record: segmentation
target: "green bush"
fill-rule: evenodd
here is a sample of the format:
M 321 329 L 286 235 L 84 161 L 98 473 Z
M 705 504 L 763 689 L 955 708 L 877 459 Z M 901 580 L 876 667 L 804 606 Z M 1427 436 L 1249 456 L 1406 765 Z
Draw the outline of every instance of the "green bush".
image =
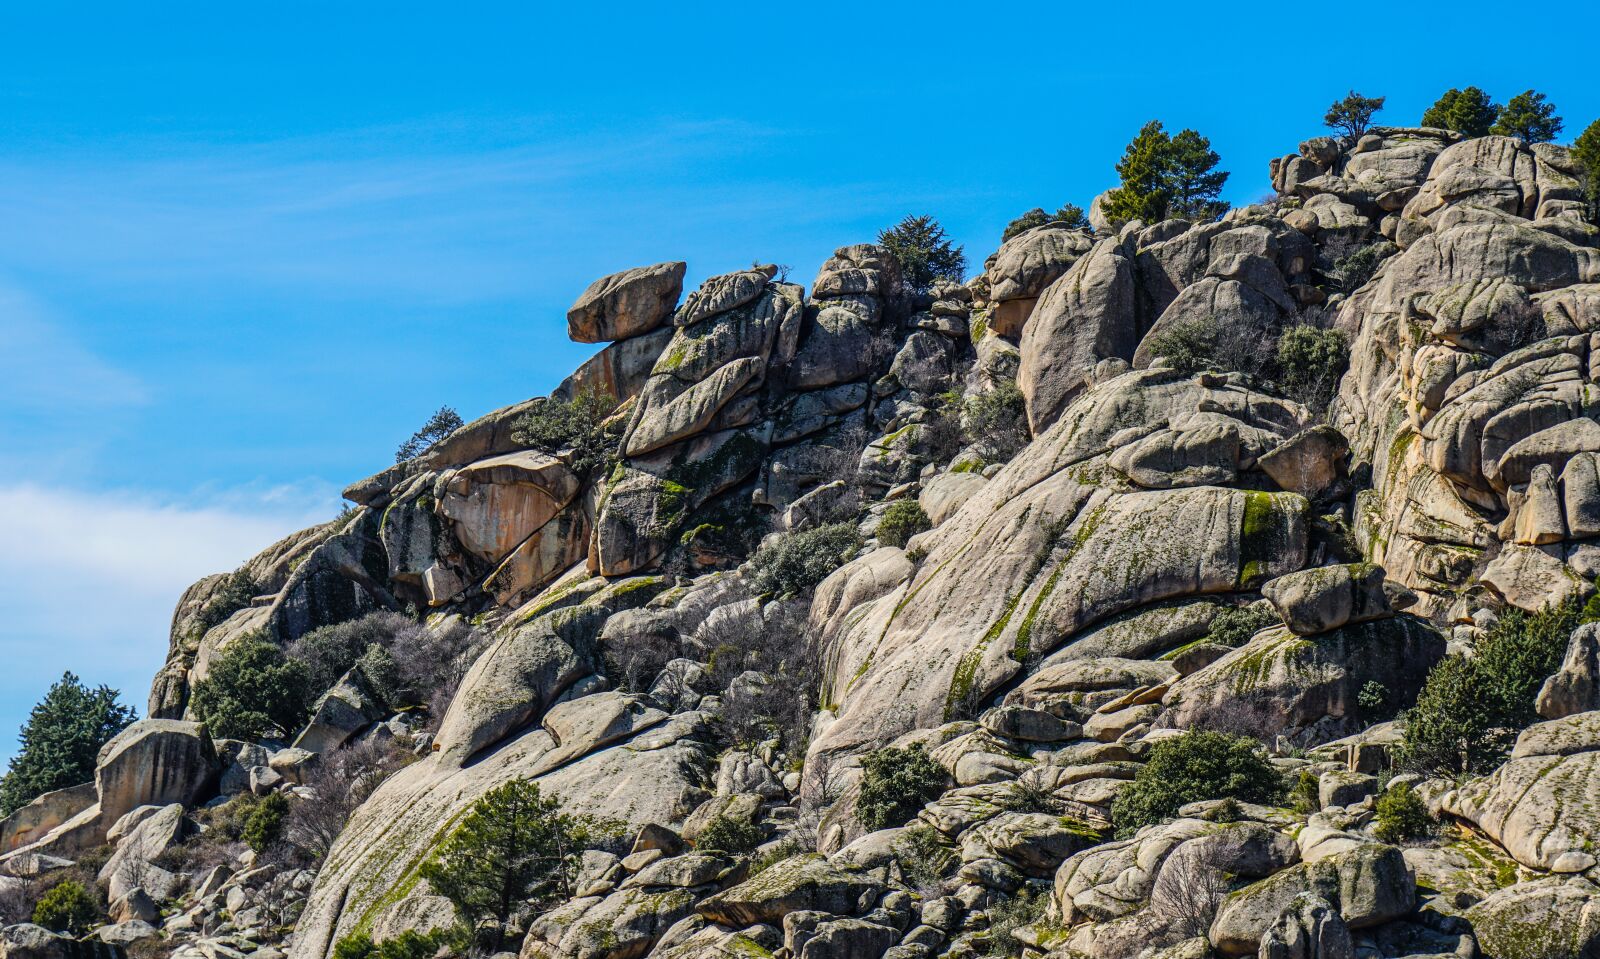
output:
M 912 536 L 931 528 L 931 521 L 917 500 L 913 498 L 903 498 L 890 504 L 882 516 L 875 533 L 881 545 L 903 547 Z
M 208 597 L 195 616 L 191 637 L 197 639 L 208 631 L 251 603 L 261 590 L 260 586 L 249 573 L 242 569 L 228 575 Z
M 308 718 L 313 694 L 306 664 L 286 658 L 280 649 L 257 634 L 250 634 L 233 641 L 213 660 L 208 676 L 195 684 L 190 706 L 214 738 L 251 739 L 270 734 L 292 736 Z
M 710 821 L 694 843 L 696 850 L 717 851 L 733 854 L 740 854 L 750 852 L 760 845 L 764 838 L 763 832 L 757 824 L 747 819 L 718 815 Z
M 1387 686 L 1376 680 L 1368 680 L 1357 693 L 1357 703 L 1363 718 L 1371 722 L 1383 721 L 1390 716 L 1393 704 L 1391 694 Z
M 1302 815 L 1308 815 L 1317 811 L 1320 807 L 1319 783 L 1318 776 L 1307 770 L 1300 770 L 1294 778 L 1294 785 L 1289 789 L 1288 799 L 1289 807 Z
M 1284 330 L 1278 339 L 1275 353 L 1277 377 L 1286 395 L 1317 411 L 1325 409 L 1332 400 L 1340 379 L 1348 364 L 1349 352 L 1347 339 L 1341 331 L 1296 324 Z
M 1181 806 L 1194 801 L 1231 797 L 1244 802 L 1263 803 L 1275 801 L 1281 794 L 1281 778 L 1256 740 L 1217 732 L 1191 730 L 1157 743 L 1133 781 L 1119 793 L 1112 807 L 1112 818 L 1119 837 L 1129 837 L 1142 827 L 1172 818 Z
M 135 711 L 117 702 L 119 692 L 103 685 L 93 690 L 86 688 L 72 672 L 65 672 L 32 710 L 21 731 L 19 752 L 10 760 L 9 770 L 0 783 L 0 819 L 45 793 L 94 780 L 98 750 L 137 717 Z
M 753 587 L 758 594 L 770 594 L 776 597 L 799 595 L 811 590 L 829 574 L 849 559 L 861 546 L 860 535 L 853 523 L 844 522 L 821 526 L 814 529 L 780 534 L 762 545 L 751 558 Z
M 1023 886 L 1014 897 L 992 904 L 987 910 L 989 918 L 988 938 L 989 942 L 988 955 L 1018 957 L 1024 955 L 1025 942 L 1015 937 L 1016 930 L 1034 924 L 1044 917 L 1050 898 L 1046 892 Z
M 1434 822 L 1422 800 L 1407 783 L 1400 783 L 1389 788 L 1377 799 L 1375 809 L 1376 835 L 1382 842 L 1393 843 L 1423 837 L 1433 830 Z
M 1272 626 L 1278 625 L 1281 621 L 1268 604 L 1259 603 L 1238 607 L 1225 607 L 1219 611 L 1209 626 L 1205 641 L 1236 648 L 1244 645 L 1255 633 Z
M 1398 758 L 1404 767 L 1435 775 L 1488 772 L 1504 758 L 1519 731 L 1537 719 L 1534 707 L 1539 687 L 1560 665 L 1572 629 L 1594 617 L 1590 610 L 1573 600 L 1529 614 L 1516 609 L 1505 612 L 1478 644 L 1473 658 L 1453 654 L 1436 664 L 1429 673 L 1414 707 L 1401 716 L 1405 728 Z
M 288 657 L 306 663 L 310 688 L 318 694 L 329 689 L 353 667 L 373 648 L 387 648 L 394 640 L 395 636 L 416 626 L 415 621 L 401 614 L 385 610 L 374 612 L 352 620 L 321 627 L 304 634 L 289 647 Z
M 966 263 L 962 248 L 952 243 L 939 222 L 929 216 L 908 216 L 895 225 L 880 232 L 878 242 L 899 262 L 906 287 L 912 292 L 926 293 L 938 279 L 960 283 L 964 279 Z
M 514 441 L 552 455 L 559 455 L 581 478 L 609 471 L 617 456 L 618 438 L 604 423 L 616 411 L 617 403 L 611 396 L 586 389 L 567 402 L 552 398 L 536 405 L 512 423 L 512 437 Z
M 398 447 L 395 458 L 396 463 L 402 463 L 420 455 L 464 425 L 463 420 L 454 409 L 447 406 L 439 409 L 425 422 L 424 426 Z
M 1375 274 L 1385 259 L 1397 252 L 1398 248 L 1387 240 L 1379 240 L 1356 249 L 1335 261 L 1332 268 L 1332 276 L 1341 292 L 1352 293 L 1364 286 Z
M 243 825 L 242 838 L 249 847 L 258 854 L 262 854 L 282 836 L 285 821 L 289 813 L 289 803 L 281 793 L 271 793 L 258 802 Z
M 1011 459 L 1031 441 L 1024 396 L 1013 380 L 1004 380 L 989 391 L 972 396 L 963 405 L 961 423 L 963 439 L 977 449 L 987 463 L 1002 463 Z
M 1089 229 L 1088 219 L 1081 207 L 1068 203 L 1059 208 L 1053 215 L 1040 208 L 1031 209 L 1009 223 L 1003 232 L 1002 243 L 1027 230 L 1050 223 L 1060 223 L 1072 229 Z
M 1217 359 L 1218 326 L 1214 320 L 1207 318 L 1176 323 L 1150 337 L 1148 342 L 1150 354 L 1165 360 L 1179 373 L 1190 375 L 1209 369 L 1222 368 L 1224 364 Z
M 48 890 L 35 906 L 32 916 L 32 922 L 47 929 L 76 936 L 84 935 L 99 923 L 100 910 L 95 898 L 83 884 L 75 880 L 64 880 Z
M 358 932 L 342 938 L 334 946 L 333 959 L 432 959 L 442 947 L 450 947 L 454 955 L 465 945 L 463 931 L 459 926 L 425 933 L 407 930 L 394 937 L 375 944 L 368 933 Z
M 864 772 L 857 803 L 857 817 L 871 831 L 903 825 L 914 817 L 926 803 L 939 797 L 948 779 L 944 769 L 930 757 L 919 744 L 906 748 L 887 747 L 867 754 L 861 759 Z
M 1571 156 L 1578 166 L 1587 205 L 1587 214 L 1590 222 L 1600 224 L 1600 120 L 1594 120 L 1573 142 Z

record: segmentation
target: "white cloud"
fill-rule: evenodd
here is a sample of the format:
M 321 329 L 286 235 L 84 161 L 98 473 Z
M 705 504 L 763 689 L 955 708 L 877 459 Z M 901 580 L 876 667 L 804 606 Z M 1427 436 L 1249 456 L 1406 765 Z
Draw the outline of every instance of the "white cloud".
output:
M 104 683 L 121 689 L 125 700 L 143 712 L 148 684 L 165 657 L 171 611 L 185 587 L 206 574 L 230 570 L 286 534 L 326 519 L 336 510 L 337 494 L 318 482 L 297 486 L 223 491 L 176 501 L 130 492 L 87 492 L 26 485 L 0 485 L 0 662 L 0 758 L 14 749 L 10 731 L 18 729 L 35 699 L 66 669 L 92 684 Z

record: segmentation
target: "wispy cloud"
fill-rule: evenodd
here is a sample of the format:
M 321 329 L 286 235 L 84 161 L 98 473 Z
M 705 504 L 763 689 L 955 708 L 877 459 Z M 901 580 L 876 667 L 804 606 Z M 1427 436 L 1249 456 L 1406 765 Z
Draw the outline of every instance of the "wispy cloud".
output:
M 4 337 L 0 355 L 0 405 L 13 410 L 49 409 L 55 413 L 141 405 L 150 399 L 144 384 L 135 376 L 105 360 L 76 339 L 53 311 L 17 284 L 0 275 L 0 336 Z
M 176 500 L 132 492 L 63 490 L 22 484 L 0 485 L 0 658 L 7 666 L 0 674 L 0 759 L 13 749 L 12 731 L 19 727 L 33 701 L 68 668 L 90 682 L 120 687 L 126 700 L 142 709 L 148 684 L 165 657 L 171 611 L 184 588 L 206 574 L 229 570 L 286 534 L 331 517 L 338 494 L 310 481 L 293 487 L 212 491 Z

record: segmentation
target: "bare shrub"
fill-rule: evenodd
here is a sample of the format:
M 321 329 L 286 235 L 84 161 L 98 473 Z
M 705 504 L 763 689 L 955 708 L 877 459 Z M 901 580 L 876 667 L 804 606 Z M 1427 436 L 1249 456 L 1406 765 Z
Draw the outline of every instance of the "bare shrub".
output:
M 1191 841 L 1177 848 L 1164 863 L 1152 889 L 1150 904 L 1151 913 L 1164 924 L 1175 939 L 1187 939 L 1207 934 L 1223 899 L 1229 891 L 1230 878 L 1217 864 L 1208 843 Z
M 27 879 L 19 877 L 0 876 L 0 927 L 30 921 L 38 895 L 37 884 Z
M 349 747 L 324 755 L 311 770 L 307 784 L 316 797 L 294 801 L 284 827 L 283 840 L 278 851 L 283 858 L 317 863 L 324 859 L 352 815 L 392 773 L 416 758 L 392 744 L 384 744 L 369 738 Z
M 740 601 L 717 608 L 697 630 L 693 641 L 710 665 L 714 687 L 724 689 L 722 722 L 730 738 L 737 743 L 753 743 L 776 737 L 793 754 L 805 748 L 822 676 L 818 645 L 805 624 L 809 605 L 802 601 L 773 602 L 762 607 L 751 601 Z M 760 679 L 745 676 L 753 671 Z
M 472 663 L 492 639 L 488 633 L 455 617 L 433 627 L 397 613 L 380 611 L 357 619 L 310 631 L 288 647 L 288 656 L 306 662 L 311 670 L 314 690 L 319 693 L 330 687 L 351 668 L 360 662 L 386 703 L 392 708 L 425 706 L 433 724 L 437 723 Z
M 1271 745 L 1285 726 L 1281 715 L 1265 704 L 1239 698 L 1212 704 L 1201 709 L 1191 716 L 1189 728 L 1252 738 Z

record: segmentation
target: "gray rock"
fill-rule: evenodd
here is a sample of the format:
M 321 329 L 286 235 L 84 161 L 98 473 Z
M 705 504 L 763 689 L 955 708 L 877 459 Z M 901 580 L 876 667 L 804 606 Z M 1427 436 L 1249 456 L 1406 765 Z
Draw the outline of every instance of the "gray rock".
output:
M 1415 595 L 1400 587 L 1386 588 L 1385 570 L 1368 562 L 1303 570 L 1268 582 L 1261 589 L 1263 596 L 1270 601 L 1287 627 L 1299 635 L 1317 635 L 1351 624 L 1387 618 L 1397 611 L 1415 603 Z
M 812 910 L 836 914 L 851 914 L 861 910 L 863 897 L 875 894 L 881 886 L 866 875 L 839 868 L 818 855 L 800 855 L 775 864 L 756 877 L 700 902 L 695 911 L 712 921 L 730 927 L 780 922 L 786 914 L 799 910 Z
M 1600 624 L 1591 623 L 1578 626 L 1570 636 L 1561 668 L 1546 680 L 1538 694 L 1536 708 L 1539 715 L 1547 719 L 1557 719 L 1577 713 L 1600 709 Z
M 1348 927 L 1337 911 L 1328 902 L 1313 894 L 1302 894 L 1273 924 L 1262 937 L 1258 955 L 1262 959 L 1354 959 L 1354 948 Z
M 102 822 L 112 823 L 131 810 L 143 805 L 193 804 L 215 781 L 218 774 L 218 763 L 210 737 L 200 724 L 175 720 L 147 719 L 134 722 L 102 747 L 97 758 L 96 785 Z
M 627 270 L 595 280 L 577 300 L 567 314 L 569 337 L 576 342 L 591 343 L 626 339 L 643 335 L 660 327 L 671 315 L 681 293 L 686 262 L 670 262 Z

